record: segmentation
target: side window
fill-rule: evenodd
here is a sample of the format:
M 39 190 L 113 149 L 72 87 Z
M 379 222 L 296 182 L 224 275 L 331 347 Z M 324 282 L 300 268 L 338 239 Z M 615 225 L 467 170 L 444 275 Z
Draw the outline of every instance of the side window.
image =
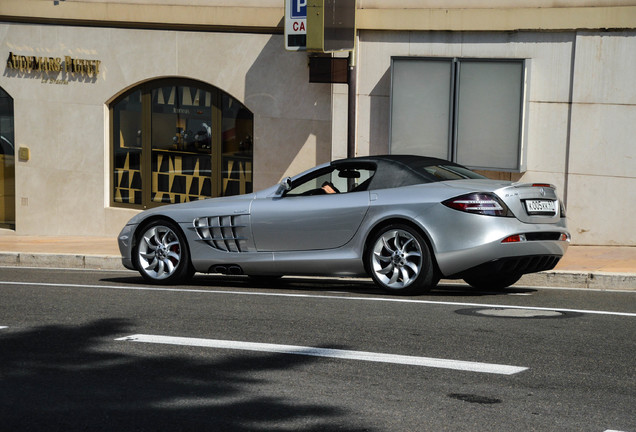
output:
M 369 168 L 346 168 L 335 170 L 336 175 L 332 177 L 332 181 L 341 192 L 359 192 L 367 190 L 371 180 L 376 170 Z
M 305 196 L 348 193 L 366 191 L 375 172 L 374 168 L 368 167 L 344 167 L 332 167 L 296 181 L 291 189 L 285 196 Z
M 326 194 L 326 191 L 321 188 L 326 183 L 330 182 L 332 177 L 333 169 L 329 169 L 325 171 L 320 171 L 309 176 L 304 177 L 298 180 L 292 185 L 292 189 L 286 193 L 286 196 L 306 196 Z

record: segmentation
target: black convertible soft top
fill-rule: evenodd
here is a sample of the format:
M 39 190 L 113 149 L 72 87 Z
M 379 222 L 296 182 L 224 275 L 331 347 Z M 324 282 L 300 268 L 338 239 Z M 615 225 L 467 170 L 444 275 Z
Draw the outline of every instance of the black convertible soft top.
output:
M 381 155 L 377 156 L 368 156 L 344 159 L 333 161 L 331 165 L 349 165 L 356 166 L 373 165 L 376 171 L 367 189 L 385 189 L 442 181 L 461 179 L 483 179 L 484 177 L 456 163 L 443 159 L 412 155 Z

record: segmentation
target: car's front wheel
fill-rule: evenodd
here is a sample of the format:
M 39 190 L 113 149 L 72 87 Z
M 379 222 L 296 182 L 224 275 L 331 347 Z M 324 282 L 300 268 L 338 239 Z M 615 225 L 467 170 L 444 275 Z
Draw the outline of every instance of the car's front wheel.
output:
M 426 292 L 434 286 L 437 280 L 435 274 L 434 267 L 429 247 L 421 235 L 414 229 L 408 226 L 400 224 L 395 224 L 383 228 L 373 237 L 366 254 L 367 266 L 372 278 L 378 286 L 391 293 L 403 295 L 408 295 Z
M 156 220 L 141 228 L 133 253 L 133 258 L 135 266 L 144 279 L 154 283 L 171 284 L 185 281 L 191 277 L 194 272 L 191 265 L 189 253 L 185 238 L 178 226 L 167 220 Z

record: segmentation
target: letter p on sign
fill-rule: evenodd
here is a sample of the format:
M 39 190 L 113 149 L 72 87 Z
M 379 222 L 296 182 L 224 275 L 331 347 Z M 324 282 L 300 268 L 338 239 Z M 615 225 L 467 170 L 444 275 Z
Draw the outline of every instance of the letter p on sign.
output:
M 291 0 L 291 17 L 294 18 L 306 18 L 307 14 L 306 12 L 307 4 L 307 0 Z

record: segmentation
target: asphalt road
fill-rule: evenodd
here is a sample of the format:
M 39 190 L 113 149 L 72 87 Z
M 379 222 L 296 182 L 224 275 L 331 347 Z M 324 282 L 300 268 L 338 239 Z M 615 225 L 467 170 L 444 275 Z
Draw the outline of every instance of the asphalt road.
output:
M 285 278 L 267 286 L 245 278 L 197 276 L 189 286 L 150 287 L 132 272 L 67 271 L 42 269 L 0 268 L 0 429 L 20 431 L 335 431 L 636 431 L 636 293 L 517 288 L 504 294 L 471 291 L 463 285 L 447 286 L 420 297 L 390 297 L 375 289 L 370 281 Z

